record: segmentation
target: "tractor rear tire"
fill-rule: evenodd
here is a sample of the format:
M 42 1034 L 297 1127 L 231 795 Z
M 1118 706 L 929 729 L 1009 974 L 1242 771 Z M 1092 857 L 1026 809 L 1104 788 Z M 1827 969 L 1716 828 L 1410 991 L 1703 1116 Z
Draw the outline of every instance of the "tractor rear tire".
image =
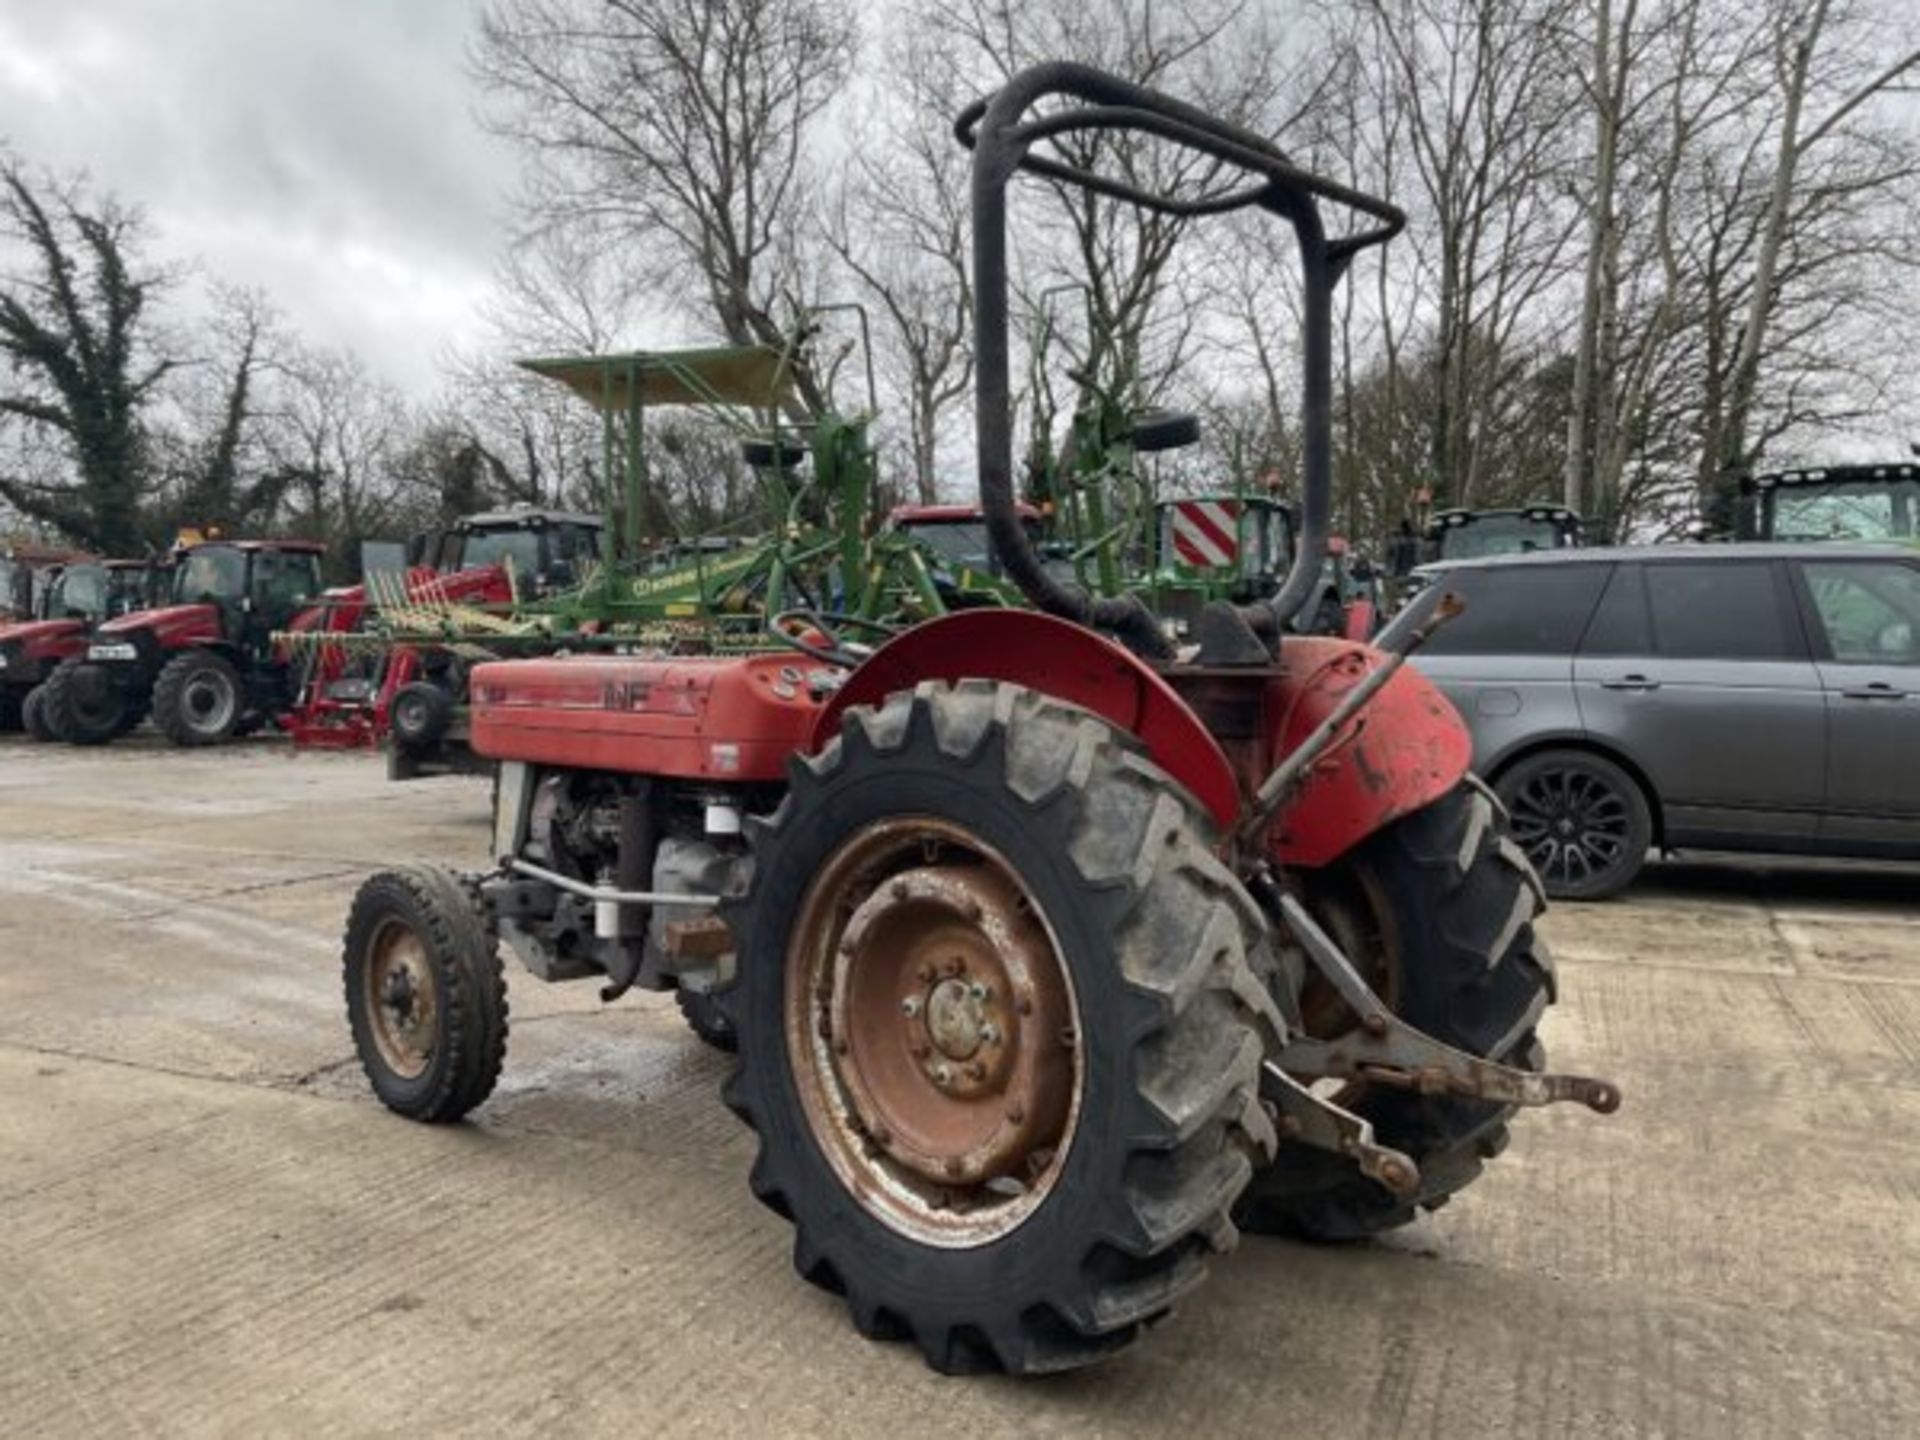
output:
M 1506 818 L 1489 792 L 1473 781 L 1387 827 L 1303 887 L 1305 902 L 1400 1019 L 1461 1050 L 1525 1069 L 1542 1069 L 1546 1057 L 1535 1032 L 1557 986 L 1551 956 L 1534 923 L 1545 902 L 1539 879 L 1507 833 Z M 1249 1189 L 1237 1218 L 1248 1231 L 1351 1241 L 1405 1225 L 1469 1185 L 1507 1144 L 1511 1105 L 1362 1086 L 1350 1089 L 1339 1101 L 1374 1124 L 1377 1141 L 1405 1152 L 1421 1170 L 1419 1193 L 1402 1199 L 1360 1174 L 1350 1159 L 1290 1141 Z M 1302 996 L 1307 1031 L 1328 1039 L 1353 1025 L 1353 1018 L 1318 978 L 1309 977 Z
M 715 1050 L 729 1054 L 737 1053 L 739 1044 L 737 1028 L 718 997 L 713 994 L 682 988 L 676 991 L 677 1005 L 689 1027 L 700 1040 Z
M 77 746 L 97 746 L 106 744 L 126 733 L 126 717 L 131 703 L 125 692 L 109 673 L 80 658 L 62 661 L 41 688 L 43 723 L 56 738 Z
M 502 1069 L 508 1030 L 508 1002 L 497 944 L 471 886 L 446 870 L 422 865 L 377 873 L 362 884 L 352 905 L 343 943 L 343 973 L 347 1015 L 357 1054 L 377 1097 L 394 1112 L 430 1124 L 460 1120 L 491 1093 Z
M 1273 965 L 1266 925 L 1244 890 L 1215 857 L 1213 827 L 1185 790 L 1145 758 L 1134 738 L 1093 714 L 1014 684 L 931 682 L 846 714 L 839 737 L 792 769 L 792 790 L 757 837 L 751 885 L 728 909 L 741 950 L 727 1000 L 740 1033 L 740 1060 L 725 1097 L 760 1140 L 750 1182 L 757 1198 L 795 1225 L 794 1265 L 805 1279 L 846 1299 L 858 1331 L 873 1339 L 911 1339 L 941 1372 L 1062 1370 L 1102 1360 L 1132 1342 L 1204 1277 L 1207 1257 L 1233 1244 L 1232 1204 L 1277 1143 L 1258 1091 L 1261 1062 L 1283 1038 L 1282 1010 L 1259 974 Z
M 245 685 L 236 667 L 217 651 L 192 648 L 173 657 L 162 668 L 153 688 L 152 715 L 157 728 L 177 747 L 202 747 L 221 743 L 232 737 L 243 716 L 245 705 Z
M 30 691 L 21 707 L 22 724 L 25 731 L 34 741 L 42 743 L 54 742 L 60 738 L 48 725 L 45 710 L 46 688 L 44 683 Z

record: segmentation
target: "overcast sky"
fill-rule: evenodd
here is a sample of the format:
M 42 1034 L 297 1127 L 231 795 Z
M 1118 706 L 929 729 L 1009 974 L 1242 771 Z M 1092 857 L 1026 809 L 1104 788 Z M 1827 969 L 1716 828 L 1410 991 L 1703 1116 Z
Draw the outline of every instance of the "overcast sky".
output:
M 450 345 L 471 344 L 503 232 L 504 196 L 515 175 L 514 159 L 477 126 L 463 55 L 478 0 L 0 0 L 0 138 L 32 164 L 87 171 L 98 185 L 145 209 L 160 257 L 203 261 L 204 274 L 263 289 L 309 341 L 354 349 L 378 372 L 422 395 L 438 384 L 437 361 Z

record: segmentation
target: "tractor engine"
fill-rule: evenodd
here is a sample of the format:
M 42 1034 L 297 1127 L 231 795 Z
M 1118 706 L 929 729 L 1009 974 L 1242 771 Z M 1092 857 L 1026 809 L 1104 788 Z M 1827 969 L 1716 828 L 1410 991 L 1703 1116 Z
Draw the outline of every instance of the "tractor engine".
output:
M 481 886 L 490 916 L 523 963 L 543 980 L 607 977 L 602 996 L 612 1000 L 629 988 L 705 990 L 725 977 L 731 958 L 731 935 L 713 911 L 719 899 L 744 887 L 749 854 L 743 830 L 747 814 L 771 812 L 784 792 L 786 757 L 803 751 L 824 706 L 839 687 L 842 671 L 795 657 L 685 658 L 651 656 L 567 657 L 482 665 L 472 675 L 474 750 L 499 765 L 494 847 L 501 870 Z

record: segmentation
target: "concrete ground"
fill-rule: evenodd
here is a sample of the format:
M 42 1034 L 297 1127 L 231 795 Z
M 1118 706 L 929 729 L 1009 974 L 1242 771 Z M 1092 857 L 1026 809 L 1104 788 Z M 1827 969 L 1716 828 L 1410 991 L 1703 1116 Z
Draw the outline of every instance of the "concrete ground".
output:
M 1524 1116 L 1511 1149 L 1464 1198 L 1386 1243 L 1331 1250 L 1249 1238 L 1174 1320 L 1109 1367 L 1044 1382 L 941 1380 L 907 1348 L 861 1341 L 832 1302 L 790 1273 L 788 1228 L 748 1197 L 749 1140 L 716 1099 L 723 1068 L 657 996 L 601 1007 L 590 987 L 548 988 L 515 973 L 512 1051 L 502 1088 L 471 1125 L 436 1131 L 392 1118 L 371 1100 L 350 1057 L 338 980 L 337 933 L 358 878 L 390 860 L 483 858 L 486 786 L 458 778 L 389 786 L 368 757 L 292 756 L 268 742 L 201 756 L 131 742 L 100 753 L 36 747 L 0 739 L 0 1432 L 24 1435 L 482 1433 L 933 1434 L 1563 1435 L 1909 1435 L 1920 1432 L 1920 923 L 1914 874 L 1721 861 L 1659 866 L 1628 901 L 1552 914 L 1564 996 L 1546 1035 L 1557 1065 L 1620 1080 L 1628 1101 L 1611 1120 L 1562 1110 Z

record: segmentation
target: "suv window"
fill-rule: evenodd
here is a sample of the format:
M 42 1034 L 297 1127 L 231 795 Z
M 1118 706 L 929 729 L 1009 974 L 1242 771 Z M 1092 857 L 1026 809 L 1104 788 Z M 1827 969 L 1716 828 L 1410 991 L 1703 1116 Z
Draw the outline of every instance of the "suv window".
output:
M 1834 562 L 1805 562 L 1803 573 L 1832 658 L 1842 663 L 1920 665 L 1920 568 L 1892 562 Z
M 1670 659 L 1768 660 L 1799 657 L 1802 653 L 1771 562 L 1765 561 L 1650 562 L 1646 567 L 1646 581 L 1658 654 Z
M 1436 578 L 1436 588 L 1457 592 L 1466 603 L 1465 611 L 1439 628 L 1423 648 L 1427 653 L 1464 655 L 1481 654 L 1551 655 L 1572 653 L 1599 599 L 1611 565 L 1603 563 L 1564 562 L 1490 567 L 1445 573 Z
M 1582 654 L 1619 656 L 1650 655 L 1653 649 L 1643 576 L 1645 567 L 1630 562 L 1616 566 L 1580 646 Z

